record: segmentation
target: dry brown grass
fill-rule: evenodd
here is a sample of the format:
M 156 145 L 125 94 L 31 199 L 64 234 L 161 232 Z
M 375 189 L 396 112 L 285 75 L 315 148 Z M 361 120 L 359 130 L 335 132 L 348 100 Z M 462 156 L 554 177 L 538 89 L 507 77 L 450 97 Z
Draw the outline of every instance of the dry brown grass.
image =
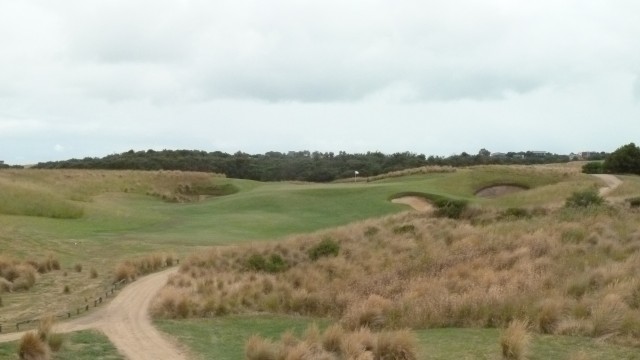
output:
M 599 210 L 556 210 L 526 219 L 498 220 L 498 214 L 484 213 L 486 221 L 437 219 L 414 213 L 406 213 L 376 220 L 370 220 L 337 229 L 304 236 L 296 236 L 281 242 L 219 248 L 203 251 L 187 259 L 154 304 L 154 315 L 170 317 L 209 317 L 227 313 L 268 312 L 332 317 L 346 328 L 354 330 L 364 326 L 377 330 L 405 328 L 452 327 L 507 327 L 513 319 L 524 318 L 532 319 L 532 330 L 544 333 L 602 337 L 606 334 L 608 339 L 633 339 L 640 344 L 640 267 L 640 237 L 636 236 L 640 213 L 617 208 L 604 207 Z M 268 258 L 276 253 L 288 264 L 284 271 L 273 273 L 247 270 L 247 260 L 253 253 Z M 333 239 L 341 248 L 338 256 L 309 260 L 308 250 L 327 237 Z M 175 303 L 176 294 L 188 298 L 188 312 L 165 304 Z M 393 230 L 401 226 L 410 226 L 414 231 L 399 233 Z
M 416 340 L 413 334 L 408 330 L 377 332 L 372 332 L 365 327 L 355 331 L 345 330 L 336 325 L 327 328 L 322 334 L 315 325 L 311 325 L 306 331 L 302 338 L 298 339 L 288 332 L 284 334 L 279 342 L 273 342 L 253 335 L 247 342 L 245 348 L 245 359 L 258 360 L 302 359 L 317 360 L 325 359 L 330 360 L 362 359 L 393 360 L 417 360 Z
M 528 322 L 523 320 L 514 320 L 509 325 L 500 338 L 500 343 L 502 351 L 503 359 L 508 360 L 524 360 L 528 358 L 528 355 L 531 338 L 528 329 Z
M 175 260 L 175 254 L 157 253 L 153 253 L 148 255 L 126 260 L 116 265 L 114 273 L 114 281 L 120 281 L 125 280 L 129 281 L 134 280 L 139 276 L 151 273 L 159 270 L 166 266 L 171 266 Z
M 39 320 L 37 330 L 25 333 L 20 342 L 18 352 L 20 359 L 31 360 L 47 360 L 51 358 L 53 352 L 57 352 L 62 347 L 64 340 L 64 336 L 52 332 L 53 327 L 55 320 L 53 316 L 45 316 Z
M 20 359 L 25 360 L 47 360 L 51 359 L 51 352 L 47 343 L 40 338 L 35 332 L 27 332 L 21 338 L 18 350 L 18 355 Z
M 31 289 L 35 284 L 39 274 L 45 274 L 51 271 L 60 269 L 60 265 L 59 261 L 50 255 L 43 259 L 37 260 L 32 259 L 28 260 L 19 260 L 2 255 L 0 255 L 0 293 L 4 292 L 23 291 Z

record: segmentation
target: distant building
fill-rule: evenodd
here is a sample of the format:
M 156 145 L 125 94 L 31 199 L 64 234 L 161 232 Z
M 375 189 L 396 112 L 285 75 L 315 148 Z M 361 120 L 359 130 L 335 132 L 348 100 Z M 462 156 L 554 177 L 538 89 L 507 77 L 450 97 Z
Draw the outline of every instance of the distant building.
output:
M 599 152 L 589 151 L 584 151 L 579 154 L 580 159 L 585 160 L 587 160 L 595 156 L 600 156 L 600 154 Z
M 4 165 L 4 161 L 0 160 L 0 165 Z
M 534 156 L 541 156 L 543 157 L 548 155 L 550 153 L 546 151 L 528 151 Z
M 494 152 L 493 154 L 492 152 L 490 156 L 493 157 L 498 158 L 502 158 L 506 157 L 507 154 L 505 153 L 498 152 Z

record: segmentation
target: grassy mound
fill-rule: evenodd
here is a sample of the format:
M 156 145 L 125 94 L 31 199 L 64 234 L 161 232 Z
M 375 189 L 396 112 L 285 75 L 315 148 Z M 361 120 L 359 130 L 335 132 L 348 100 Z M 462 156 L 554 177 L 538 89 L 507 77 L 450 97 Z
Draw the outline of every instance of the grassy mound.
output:
M 368 221 L 321 234 L 295 238 L 279 243 L 214 249 L 193 256 L 182 266 L 179 274 L 172 278 L 154 304 L 154 315 L 169 318 L 209 317 L 227 313 L 264 312 L 330 317 L 348 329 L 368 328 L 378 330 L 403 328 L 478 327 L 505 327 L 514 319 L 531 319 L 534 329 L 539 333 L 601 337 L 605 335 L 620 342 L 640 343 L 640 304 L 637 277 L 640 273 L 636 265 L 640 255 L 640 233 L 635 225 L 640 221 L 640 213 L 603 207 L 599 209 L 563 209 L 524 220 L 503 220 L 496 212 L 494 221 L 485 221 L 492 214 L 481 214 L 485 219 L 480 226 L 473 222 L 426 218 L 420 214 L 405 214 L 375 221 Z M 281 272 L 254 271 L 245 266 L 250 255 L 256 253 L 268 258 L 277 254 L 288 266 Z M 338 255 L 312 259 L 308 250 L 330 237 L 340 248 Z
M 113 192 L 120 192 L 151 195 L 170 202 L 188 202 L 199 201 L 202 197 L 221 196 L 236 193 L 239 189 L 219 176 L 201 173 L 166 172 L 65 170 L 3 170 L 0 174 L 0 214 L 44 217 L 66 219 L 76 219 L 82 217 L 84 213 L 82 202 L 87 202 L 97 195 Z

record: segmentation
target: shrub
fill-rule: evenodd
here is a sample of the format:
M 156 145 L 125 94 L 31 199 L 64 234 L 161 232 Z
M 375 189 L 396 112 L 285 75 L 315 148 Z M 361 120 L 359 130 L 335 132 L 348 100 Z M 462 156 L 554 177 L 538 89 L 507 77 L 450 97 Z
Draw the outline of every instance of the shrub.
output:
M 415 233 L 415 226 L 410 224 L 406 224 L 404 225 L 398 226 L 393 228 L 393 232 L 394 234 L 398 234 Z
M 3 305 L 2 297 L 0 295 L 0 307 L 4 306 Z
M 32 332 L 26 332 L 22 337 L 18 349 L 18 354 L 20 359 L 27 360 L 49 360 L 51 356 L 50 350 L 46 342 L 43 341 L 36 333 Z
M 65 294 L 69 294 L 70 293 L 70 289 L 68 285 L 65 285 L 63 289 L 63 293 Z
M 446 199 L 439 199 L 435 201 L 436 208 L 435 215 L 439 217 L 444 217 L 452 219 L 460 219 L 462 215 L 468 204 L 468 202 L 464 200 Z
M 598 161 L 593 161 L 595 162 L 589 162 L 582 167 L 582 172 L 586 174 L 603 174 L 604 172 L 604 167 L 603 163 Z
M 82 272 L 83 267 L 82 264 L 77 264 L 74 266 L 74 270 L 77 272 Z
M 582 208 L 592 206 L 597 206 L 603 204 L 604 200 L 598 193 L 594 188 L 587 190 L 575 192 L 566 200 L 565 207 L 570 208 Z
M 98 273 L 96 269 L 95 268 L 91 268 L 90 271 L 90 278 L 93 279 L 97 278 L 98 277 Z
M 336 256 L 339 254 L 340 248 L 339 244 L 335 241 L 328 237 L 323 239 L 320 243 L 310 249 L 308 253 L 311 260 L 316 261 L 321 257 Z
M 274 273 L 280 272 L 286 270 L 288 266 L 287 262 L 278 254 L 272 254 L 268 260 L 261 254 L 252 254 L 247 261 L 247 269 L 254 271 L 260 271 Z
M 634 198 L 630 198 L 626 199 L 626 202 L 628 202 L 631 208 L 636 208 L 640 207 L 640 197 L 632 197 Z
M 372 237 L 379 233 L 379 228 L 378 228 L 374 226 L 370 226 L 365 229 L 364 234 L 367 237 Z
M 516 219 L 529 218 L 533 215 L 526 209 L 522 208 L 509 208 L 502 212 L 502 213 L 500 217 L 503 218 L 514 218 Z
M 510 360 L 521 360 L 526 359 L 528 354 L 530 341 L 530 336 L 528 332 L 528 322 L 521 320 L 514 320 L 509 325 L 500 338 L 500 343 L 502 351 L 503 359 Z

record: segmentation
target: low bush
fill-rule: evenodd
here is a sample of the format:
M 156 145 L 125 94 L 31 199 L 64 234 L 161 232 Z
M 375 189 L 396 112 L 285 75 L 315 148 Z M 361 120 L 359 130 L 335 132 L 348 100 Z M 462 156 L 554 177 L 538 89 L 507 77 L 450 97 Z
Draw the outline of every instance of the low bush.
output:
M 327 237 L 323 239 L 320 243 L 310 249 L 308 253 L 311 260 L 315 261 L 322 257 L 335 256 L 339 254 L 340 250 L 340 246 L 337 242 L 332 239 Z
M 635 197 L 626 199 L 626 201 L 629 205 L 629 206 L 633 208 L 637 208 L 640 207 L 640 195 L 639 197 Z
M 287 262 L 278 254 L 272 254 L 267 260 L 263 255 L 259 254 L 252 254 L 247 261 L 247 267 L 250 271 L 277 273 L 286 270 L 288 266 Z
M 582 191 L 575 192 L 565 201 L 565 207 L 570 208 L 581 208 L 601 205 L 605 200 L 598 194 L 597 190 L 593 189 L 589 189 Z
M 74 270 L 79 273 L 82 272 L 83 267 L 82 264 L 77 264 L 74 266 Z
M 416 230 L 414 225 L 408 224 L 404 224 L 406 225 L 397 226 L 393 228 L 393 232 L 394 234 L 398 234 L 415 233 Z
M 582 167 L 582 172 L 586 174 L 603 174 L 604 172 L 604 166 L 603 162 L 593 161 L 595 162 L 589 162 Z
M 446 199 L 439 199 L 435 201 L 436 208 L 435 215 L 439 217 L 444 217 L 452 219 L 460 219 L 464 211 L 468 207 L 468 202 L 464 200 Z
M 500 218 L 507 219 L 519 219 L 528 218 L 532 217 L 532 215 L 529 211 L 529 210 L 522 208 L 508 208 L 502 212 Z

